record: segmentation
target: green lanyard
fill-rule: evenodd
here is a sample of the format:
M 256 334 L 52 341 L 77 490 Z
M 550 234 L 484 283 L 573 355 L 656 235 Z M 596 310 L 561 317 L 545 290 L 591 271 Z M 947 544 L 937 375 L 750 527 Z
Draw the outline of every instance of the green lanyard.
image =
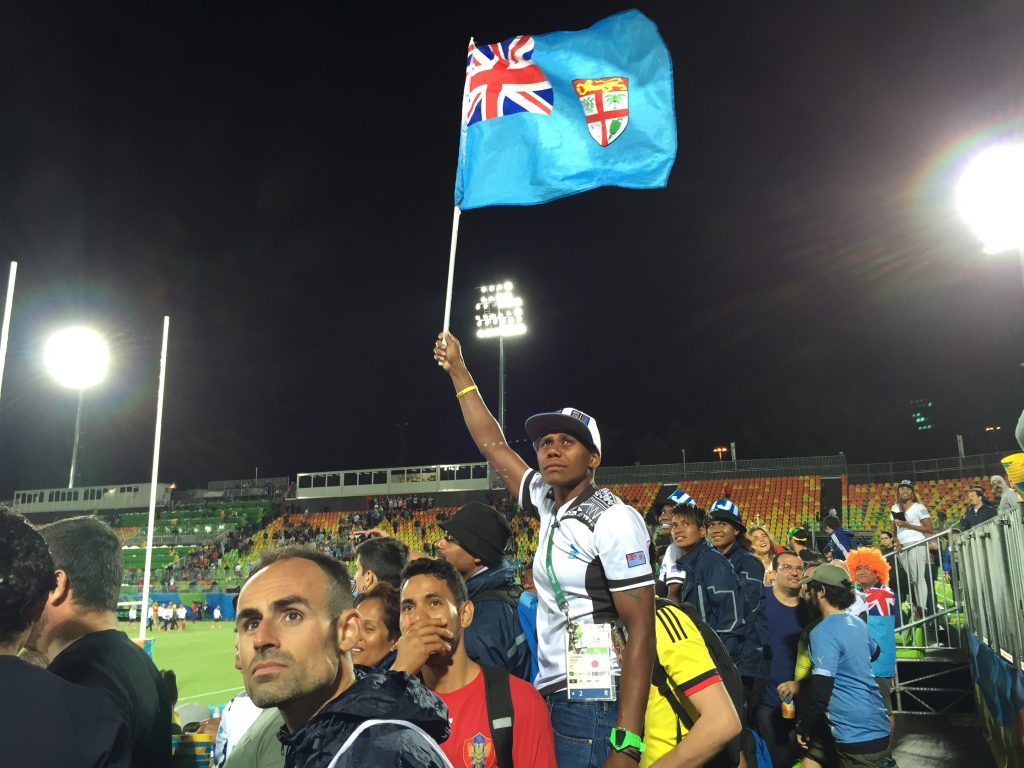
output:
M 569 604 L 555 573 L 552 562 L 553 539 L 556 531 L 559 527 L 559 523 L 556 510 L 547 542 L 545 570 L 551 584 L 558 607 L 566 615 L 567 623 L 569 619 Z

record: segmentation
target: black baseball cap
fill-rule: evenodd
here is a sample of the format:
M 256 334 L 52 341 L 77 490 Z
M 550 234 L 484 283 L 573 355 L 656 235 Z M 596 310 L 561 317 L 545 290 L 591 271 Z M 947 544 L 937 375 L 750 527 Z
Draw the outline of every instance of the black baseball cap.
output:
M 578 409 L 567 407 L 559 411 L 536 414 L 528 418 L 525 424 L 525 429 L 531 441 L 535 447 L 538 440 L 546 435 L 556 433 L 563 433 L 573 435 L 593 451 L 600 454 L 602 449 L 601 438 L 597 425 L 596 419 Z

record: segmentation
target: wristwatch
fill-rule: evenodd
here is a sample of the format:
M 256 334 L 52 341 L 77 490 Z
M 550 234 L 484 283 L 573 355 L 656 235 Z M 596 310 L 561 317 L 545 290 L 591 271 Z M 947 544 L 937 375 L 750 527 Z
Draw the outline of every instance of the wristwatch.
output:
M 613 727 L 610 733 L 609 740 L 613 749 L 619 752 L 632 748 L 636 749 L 641 754 L 647 749 L 640 736 L 624 728 Z

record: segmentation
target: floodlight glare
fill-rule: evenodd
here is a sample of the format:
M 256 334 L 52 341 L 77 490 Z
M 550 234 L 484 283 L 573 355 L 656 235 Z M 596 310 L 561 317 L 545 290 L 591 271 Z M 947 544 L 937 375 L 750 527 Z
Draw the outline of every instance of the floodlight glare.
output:
M 981 242 L 986 253 L 995 254 L 1010 250 L 1024 249 L 1024 144 L 1005 144 L 986 148 L 973 157 L 962 174 L 956 186 L 956 204 L 958 212 Z
M 82 390 L 95 386 L 105 378 L 109 364 L 109 351 L 107 343 L 97 332 L 89 328 L 79 326 L 64 329 L 53 333 L 45 343 L 44 352 L 44 359 L 46 367 L 52 377 L 63 386 L 71 389 Z

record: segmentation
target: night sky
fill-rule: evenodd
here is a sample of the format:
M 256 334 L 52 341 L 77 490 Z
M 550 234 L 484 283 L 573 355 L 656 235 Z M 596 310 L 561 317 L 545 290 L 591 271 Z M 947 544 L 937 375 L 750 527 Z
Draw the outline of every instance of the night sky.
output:
M 0 416 L 0 495 L 67 482 L 76 397 L 50 380 L 40 361 L 46 332 L 74 321 L 107 333 L 115 362 L 109 379 L 88 396 L 80 459 L 83 485 L 149 479 L 162 314 L 172 317 L 160 479 L 187 487 L 219 479 L 320 470 L 479 460 L 462 424 L 449 381 L 431 361 L 432 339 L 441 326 L 466 43 L 586 27 L 610 13 L 637 6 L 658 24 L 674 61 L 679 152 L 667 190 L 633 191 L 605 188 L 538 207 L 478 209 L 462 215 L 452 327 L 491 406 L 497 406 L 498 343 L 470 338 L 478 285 L 511 278 L 524 298 L 530 334 L 507 343 L 509 438 L 521 440 L 528 414 L 573 405 L 596 416 L 604 434 L 606 465 L 710 459 L 712 446 L 735 440 L 740 459 L 845 452 L 852 462 L 953 455 L 958 431 L 970 453 L 1012 447 L 1012 429 L 1024 400 L 1024 313 L 1020 264 L 1013 254 L 986 257 L 953 208 L 953 186 L 967 156 L 986 142 L 1024 136 L 1024 6 L 1016 3 L 783 2 L 618 3 L 322 4 L 189 3 L 137 4 L 24 3 L 5 7 L 0 44 L 0 286 L 11 258 L 20 264 Z M 936 430 L 915 434 L 909 400 L 934 400 Z M 997 445 L 982 430 L 987 424 L 1003 425 Z

